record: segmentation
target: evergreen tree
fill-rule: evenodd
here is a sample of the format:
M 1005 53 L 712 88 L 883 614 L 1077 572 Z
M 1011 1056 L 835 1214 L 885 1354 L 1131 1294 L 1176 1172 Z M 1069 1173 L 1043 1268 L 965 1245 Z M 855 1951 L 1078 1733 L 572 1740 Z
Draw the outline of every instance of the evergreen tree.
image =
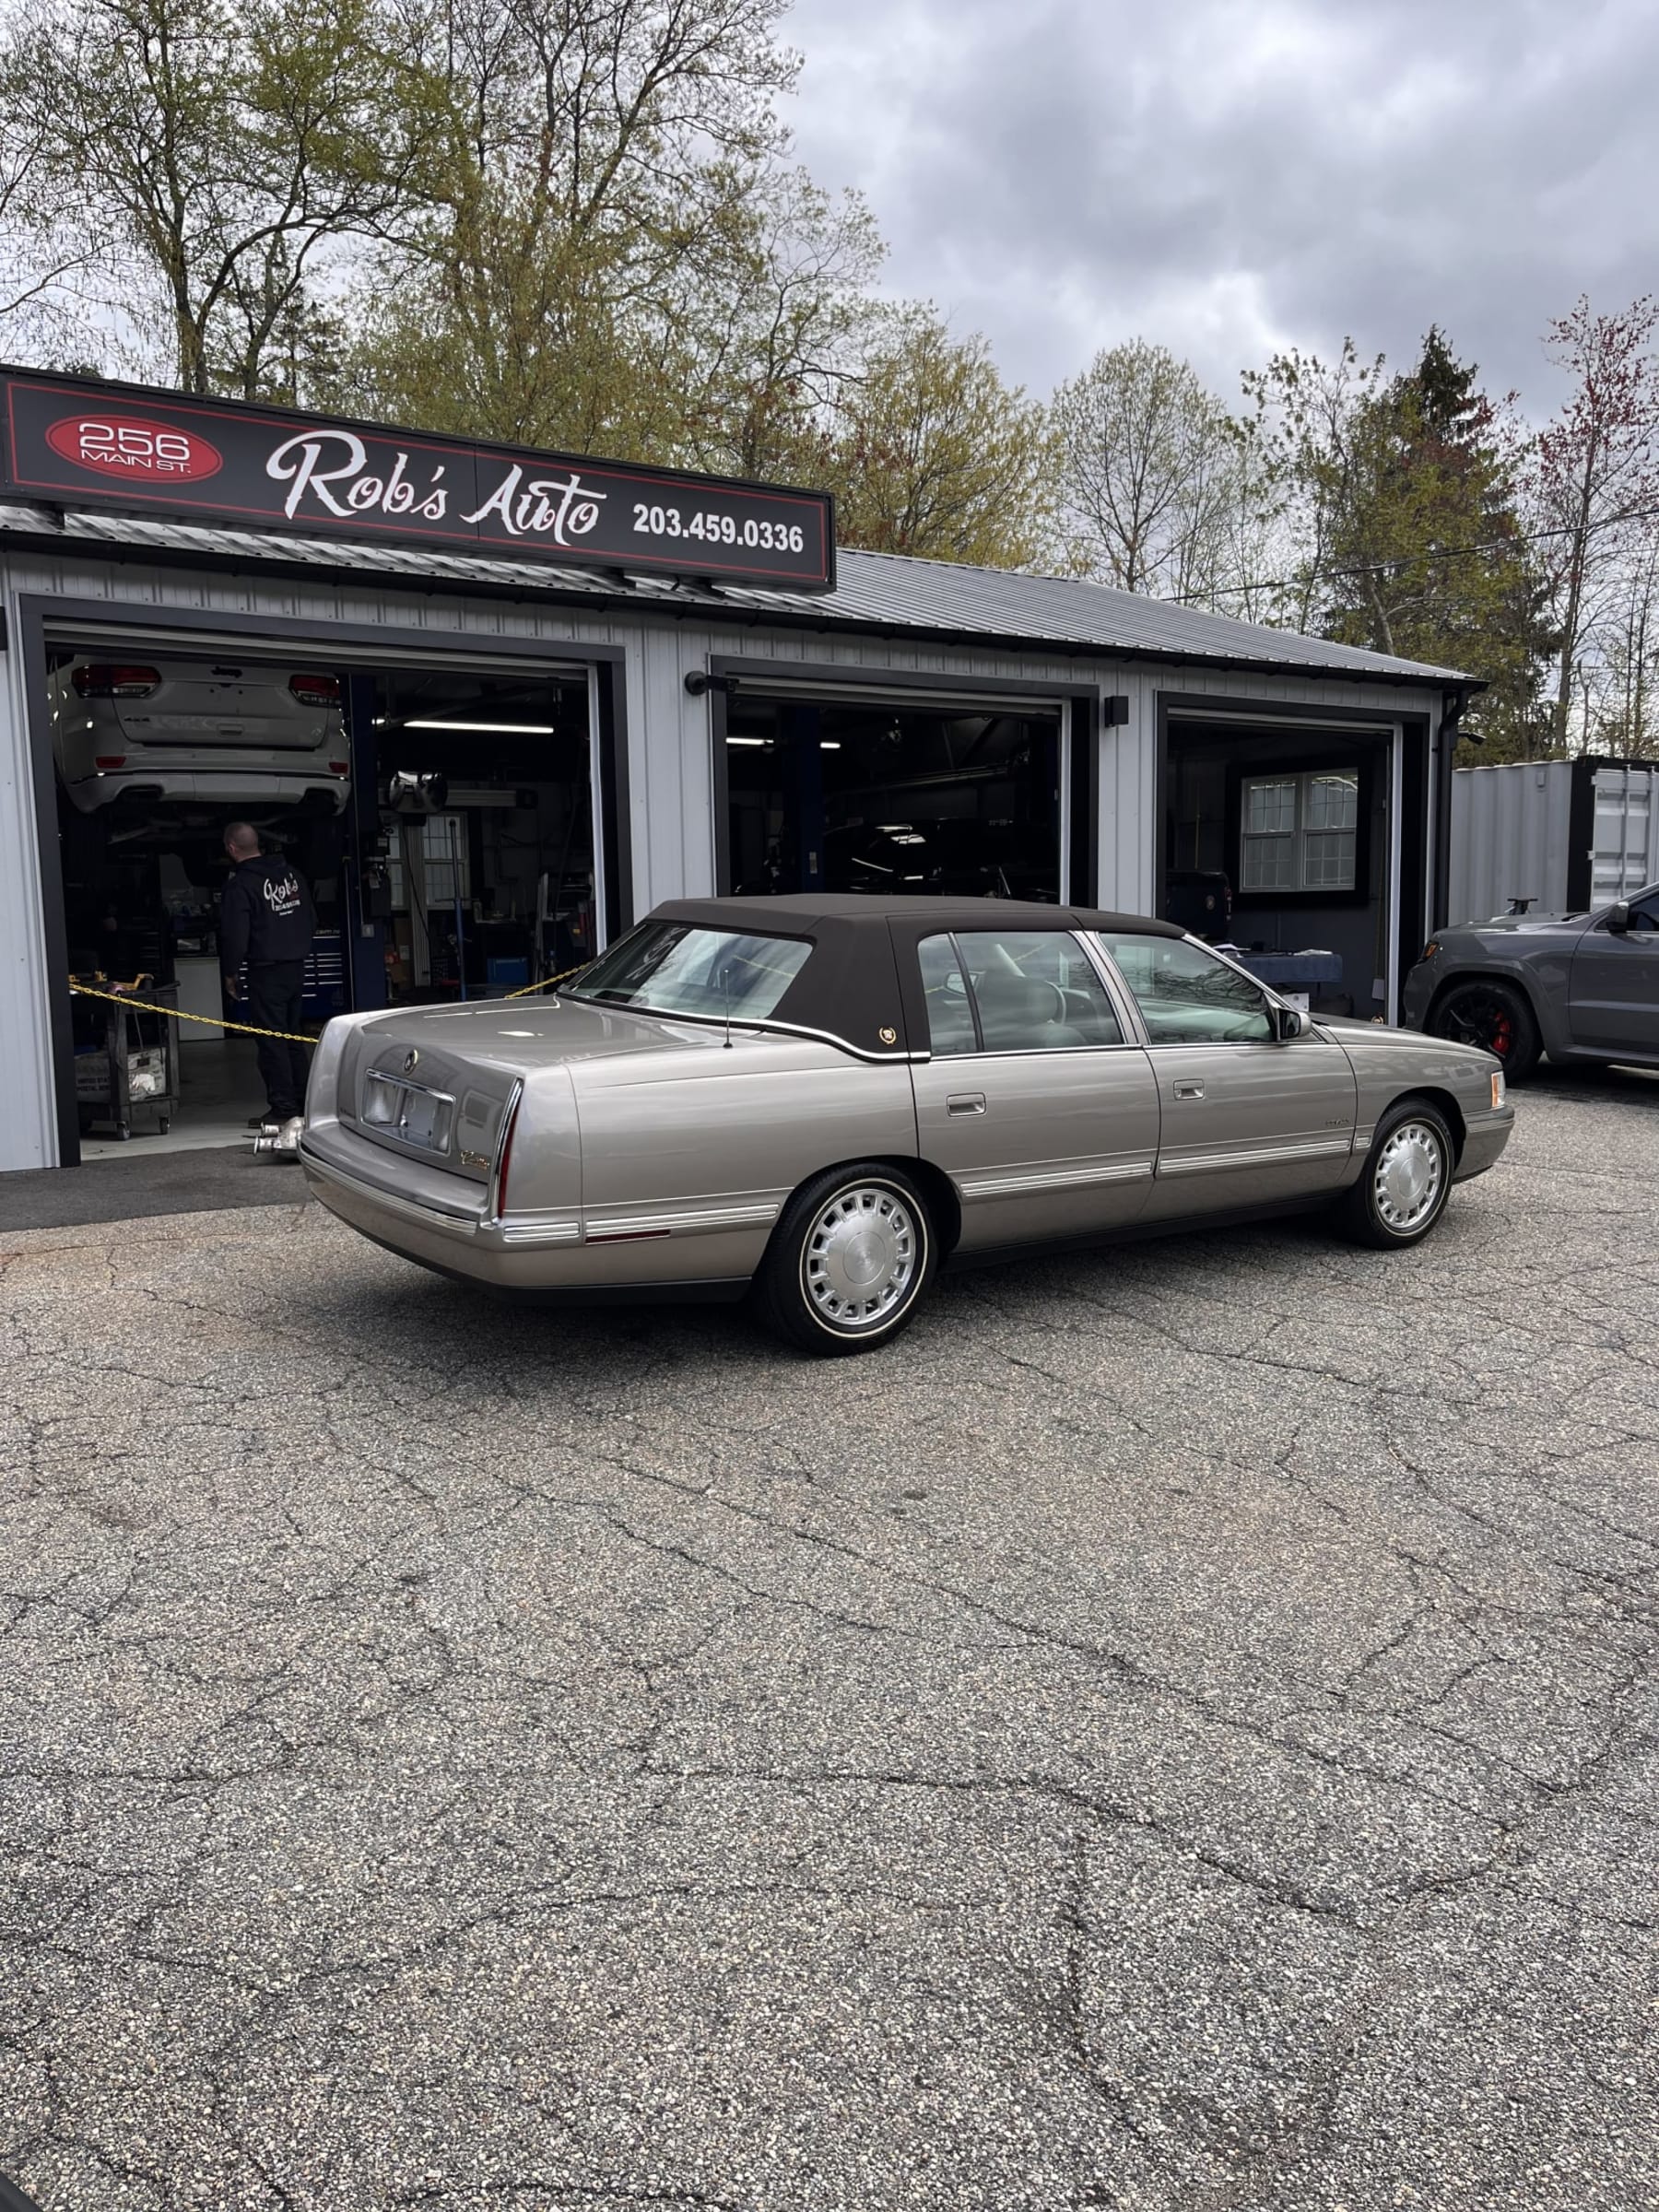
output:
M 1480 389 L 1476 366 L 1459 361 L 1443 334 L 1434 327 L 1412 372 L 1390 377 L 1382 359 L 1361 364 L 1350 341 L 1332 367 L 1291 353 L 1249 382 L 1265 422 L 1280 480 L 1288 488 L 1302 549 L 1298 600 L 1289 618 L 1342 641 L 1479 676 L 1489 687 L 1472 702 L 1464 727 L 1484 748 L 1465 757 L 1488 760 L 1534 757 L 1551 748 L 1548 718 L 1540 700 L 1541 679 L 1554 642 L 1545 610 L 1546 583 L 1528 545 L 1518 504 L 1526 442 L 1509 398 L 1495 401 Z

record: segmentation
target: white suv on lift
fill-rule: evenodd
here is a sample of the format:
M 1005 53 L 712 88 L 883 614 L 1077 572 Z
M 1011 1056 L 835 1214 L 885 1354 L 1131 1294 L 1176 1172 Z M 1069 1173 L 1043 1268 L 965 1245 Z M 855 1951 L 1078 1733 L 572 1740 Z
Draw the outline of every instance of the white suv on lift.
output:
M 323 673 L 174 659 L 65 657 L 49 675 L 53 751 L 60 775 L 76 808 L 88 815 L 121 802 L 206 805 L 218 808 L 299 808 L 315 815 L 336 815 L 345 806 L 349 789 L 349 759 L 338 677 Z

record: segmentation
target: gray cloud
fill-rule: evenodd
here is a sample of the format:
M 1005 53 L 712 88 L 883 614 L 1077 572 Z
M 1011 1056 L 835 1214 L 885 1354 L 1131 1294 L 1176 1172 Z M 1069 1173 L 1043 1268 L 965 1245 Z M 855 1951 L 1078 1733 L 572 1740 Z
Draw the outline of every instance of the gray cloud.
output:
M 1042 393 L 1103 345 L 1137 334 L 1171 344 L 1230 396 L 1241 368 L 1289 342 L 1329 352 L 1345 335 L 1403 363 L 1435 320 L 1495 387 L 1519 386 L 1531 412 L 1546 412 L 1556 388 L 1538 345 L 1545 321 L 1584 291 L 1610 309 L 1659 283 L 1659 148 L 1651 120 L 1659 84 L 1659 8 L 1639 0 L 798 0 L 786 29 L 807 61 L 794 120 L 800 154 L 821 182 L 865 189 L 893 250 L 887 278 L 895 292 L 933 296 L 962 327 L 984 330 L 1007 372 Z

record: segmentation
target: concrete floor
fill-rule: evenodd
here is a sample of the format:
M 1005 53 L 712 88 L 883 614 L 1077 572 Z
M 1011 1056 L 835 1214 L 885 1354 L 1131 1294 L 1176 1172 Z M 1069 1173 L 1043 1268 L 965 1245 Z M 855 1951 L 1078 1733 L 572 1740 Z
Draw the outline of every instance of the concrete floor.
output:
M 169 1154 L 252 1143 L 249 1117 L 265 1109 L 265 1092 L 256 1067 L 257 1045 L 253 1039 L 215 1038 L 213 1041 L 186 1043 L 180 1047 L 181 1101 L 165 1136 L 156 1129 L 154 1114 L 140 1109 L 135 1114 L 133 1136 L 124 1142 L 107 1135 L 82 1137 L 82 1161 L 132 1157 L 135 1150 L 149 1154 Z
M 518 1313 L 421 1275 L 303 1206 L 0 1238 L 0 2162 L 52 2212 L 562 2212 L 693 2206 L 757 2212 L 1630 2212 L 1659 2203 L 1659 1703 L 1653 1666 L 1659 1594 L 1659 1085 L 1548 1077 L 1524 1091 L 1512 1151 L 1412 1254 L 1359 1253 L 1299 1223 L 956 1278 L 890 1354 L 814 1367 L 754 1336 L 732 1312 Z

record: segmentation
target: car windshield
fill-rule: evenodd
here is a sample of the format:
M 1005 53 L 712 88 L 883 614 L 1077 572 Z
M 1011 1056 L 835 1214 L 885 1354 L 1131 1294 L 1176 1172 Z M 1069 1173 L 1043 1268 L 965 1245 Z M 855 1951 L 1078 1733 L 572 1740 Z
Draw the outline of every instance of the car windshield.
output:
M 716 931 L 677 923 L 647 923 L 624 938 L 582 972 L 566 994 L 579 999 L 635 1006 L 648 1011 L 756 1019 L 771 1014 L 812 953 L 810 944 L 747 933 Z

